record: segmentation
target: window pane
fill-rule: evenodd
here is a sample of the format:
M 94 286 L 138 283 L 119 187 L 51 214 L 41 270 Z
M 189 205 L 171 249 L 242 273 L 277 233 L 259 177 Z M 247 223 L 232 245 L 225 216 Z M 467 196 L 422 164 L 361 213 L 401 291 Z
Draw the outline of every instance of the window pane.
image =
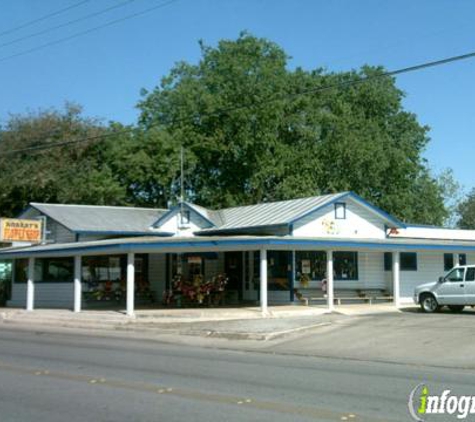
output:
M 295 255 L 295 279 L 297 283 L 303 278 L 306 280 L 321 280 L 326 278 L 326 261 L 327 259 L 325 251 L 297 251 Z
M 463 281 L 464 271 L 464 269 L 460 268 L 456 268 L 458 269 L 455 269 L 448 274 L 445 279 L 448 281 L 453 282 Z
M 385 252 L 384 255 L 384 270 L 387 271 L 392 271 L 392 253 L 390 252 Z
M 38 278 L 34 281 L 47 282 L 73 282 L 74 266 L 74 258 L 45 258 L 37 260 L 40 265 Z
M 454 259 L 453 254 L 449 253 L 445 253 L 444 256 L 444 271 L 448 271 L 454 267 Z
M 290 253 L 286 251 L 268 251 L 268 286 L 269 290 L 290 290 L 289 275 Z
M 335 219 L 345 219 L 346 217 L 346 204 L 344 203 L 335 203 Z
M 334 252 L 334 276 L 336 280 L 358 280 L 358 256 L 357 252 Z
M 28 269 L 28 259 L 16 259 L 15 262 L 15 282 L 18 283 L 26 283 L 27 279 Z
M 466 265 L 467 261 L 466 260 L 466 254 L 459 254 L 459 265 Z
M 417 271 L 417 255 L 416 253 L 408 252 L 401 252 L 400 256 L 400 260 L 401 270 L 410 271 Z
M 466 272 L 465 280 L 468 281 L 475 281 L 475 268 L 468 268 Z

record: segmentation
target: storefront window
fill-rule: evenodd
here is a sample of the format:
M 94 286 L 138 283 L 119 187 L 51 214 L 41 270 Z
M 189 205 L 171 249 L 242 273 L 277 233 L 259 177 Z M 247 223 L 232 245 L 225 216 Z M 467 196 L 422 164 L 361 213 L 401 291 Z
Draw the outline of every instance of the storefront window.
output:
M 358 252 L 340 252 L 334 252 L 334 274 L 335 280 L 358 280 Z
M 204 254 L 173 254 L 171 260 L 171 267 L 172 279 L 178 276 L 182 276 L 183 280 L 192 281 L 197 277 L 203 278 L 205 273 L 205 258 Z
M 58 282 L 72 282 L 74 274 L 74 259 L 67 257 L 63 258 L 57 257 L 59 258 L 43 258 L 35 260 L 35 282 L 55 283 Z
M 268 255 L 268 290 L 289 290 L 290 288 L 289 278 L 290 262 L 289 252 L 285 251 L 269 251 L 267 255 Z
M 28 276 L 28 259 L 15 259 L 14 263 L 15 273 L 15 283 L 26 283 Z
M 417 253 L 409 252 L 401 252 L 400 255 L 400 265 L 401 271 L 417 271 Z
M 114 255 L 112 256 L 94 256 L 84 257 L 82 261 L 82 276 L 84 297 L 87 302 L 98 301 L 107 301 L 124 302 L 126 291 L 127 255 Z M 148 277 L 148 254 L 137 254 L 134 259 L 135 275 L 135 292 L 136 298 L 150 300 L 153 298 L 153 293 L 150 289 Z
M 126 266 L 125 257 L 117 256 L 93 256 L 89 257 L 84 257 L 82 263 L 82 279 L 85 284 L 94 284 L 107 281 L 114 282 L 120 282 L 123 278 L 125 281 Z
M 327 257 L 325 251 L 297 251 L 295 254 L 295 278 L 297 282 L 303 278 L 311 280 L 321 280 L 326 278 L 326 261 Z

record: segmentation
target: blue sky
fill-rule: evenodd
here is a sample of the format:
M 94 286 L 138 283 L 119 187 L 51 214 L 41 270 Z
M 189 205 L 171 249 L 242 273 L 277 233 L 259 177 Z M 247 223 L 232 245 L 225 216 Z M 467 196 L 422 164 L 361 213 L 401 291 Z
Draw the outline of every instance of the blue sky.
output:
M 291 57 L 290 67 L 300 66 L 309 69 L 323 66 L 331 70 L 346 70 L 366 64 L 379 65 L 394 69 L 475 50 L 475 44 L 472 31 L 475 2 L 471 0 L 391 0 L 179 0 L 167 6 L 138 17 L 38 51 L 13 58 L 7 57 L 160 4 L 167 0 L 136 0 L 103 15 L 10 45 L 3 44 L 123 2 L 125 0 L 91 0 L 80 6 L 19 31 L 0 36 L 0 122 L 5 122 L 10 113 L 22 113 L 40 108 L 61 107 L 67 99 L 83 105 L 86 115 L 128 123 L 135 122 L 137 115 L 136 105 L 141 87 L 152 89 L 177 61 L 196 62 L 199 58 L 198 39 L 214 46 L 220 38 L 236 38 L 241 30 L 270 39 L 282 46 Z M 475 186 L 472 167 L 475 145 L 473 141 L 472 117 L 475 110 L 475 59 L 397 77 L 397 85 L 406 92 L 405 107 L 418 115 L 420 122 L 431 127 L 431 142 L 425 154 L 435 173 L 450 166 L 458 180 L 468 189 Z M 47 14 L 74 4 L 80 0 L 0 0 L 0 33 Z

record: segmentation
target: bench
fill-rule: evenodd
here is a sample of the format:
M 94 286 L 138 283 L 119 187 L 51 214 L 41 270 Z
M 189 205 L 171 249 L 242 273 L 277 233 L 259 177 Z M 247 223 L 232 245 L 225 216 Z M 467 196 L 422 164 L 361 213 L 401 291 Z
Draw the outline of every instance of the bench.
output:
M 371 305 L 374 301 L 384 300 L 389 301 L 394 298 L 384 290 L 380 289 L 369 289 L 365 290 L 334 290 L 334 304 L 341 305 L 343 301 L 363 301 Z M 304 303 L 307 307 L 311 301 L 327 301 L 327 295 L 322 293 L 321 289 L 302 289 L 294 288 L 294 294 L 296 299 Z

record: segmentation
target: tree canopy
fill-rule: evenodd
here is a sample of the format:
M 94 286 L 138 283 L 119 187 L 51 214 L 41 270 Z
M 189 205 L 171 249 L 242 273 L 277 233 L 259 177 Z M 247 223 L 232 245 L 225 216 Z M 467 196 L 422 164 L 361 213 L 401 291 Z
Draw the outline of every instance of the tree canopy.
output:
M 221 40 L 215 48 L 200 43 L 201 57 L 198 63 L 179 62 L 151 91 L 143 90 L 138 106 L 140 114 L 137 126 L 125 127 L 116 123 L 105 125 L 93 119 L 84 118 L 77 107 L 69 105 L 64 112 L 46 111 L 24 116 L 13 116 L 0 131 L 0 213 L 9 216 L 19 211 L 30 201 L 163 206 L 178 199 L 179 149 L 184 146 L 186 161 L 186 190 L 188 199 L 212 208 L 240 205 L 351 190 L 400 219 L 416 223 L 441 224 L 448 214 L 444 206 L 444 189 L 431 174 L 422 154 L 428 143 L 428 127 L 421 125 L 414 114 L 403 108 L 404 94 L 382 67 L 365 66 L 358 70 L 333 72 L 320 68 L 309 70 L 300 68 L 290 69 L 288 56 L 282 48 L 269 40 L 243 33 L 235 40 Z M 104 133 L 111 135 L 106 138 L 59 148 L 9 155 L 1 154 L 10 150 Z
M 201 59 L 198 64 L 178 63 L 156 88 L 149 92 L 145 91 L 138 106 L 141 111 L 139 126 L 144 131 L 159 128 L 169 134 L 171 143 L 184 145 L 189 155 L 190 172 L 187 179 L 190 197 L 200 204 L 212 207 L 224 207 L 349 190 L 353 190 L 373 203 L 402 219 L 418 223 L 441 224 L 446 216 L 441 188 L 431 175 L 422 154 L 428 142 L 428 127 L 419 124 L 415 115 L 404 109 L 402 102 L 404 95 L 396 86 L 394 78 L 381 76 L 384 68 L 366 66 L 359 70 L 335 73 L 319 69 L 308 71 L 300 68 L 289 70 L 287 54 L 275 43 L 243 33 L 237 40 L 222 40 L 215 48 L 201 44 Z
M 475 187 L 468 194 L 460 203 L 457 210 L 458 212 L 459 218 L 457 222 L 457 227 L 464 229 L 470 229 L 475 230 Z

